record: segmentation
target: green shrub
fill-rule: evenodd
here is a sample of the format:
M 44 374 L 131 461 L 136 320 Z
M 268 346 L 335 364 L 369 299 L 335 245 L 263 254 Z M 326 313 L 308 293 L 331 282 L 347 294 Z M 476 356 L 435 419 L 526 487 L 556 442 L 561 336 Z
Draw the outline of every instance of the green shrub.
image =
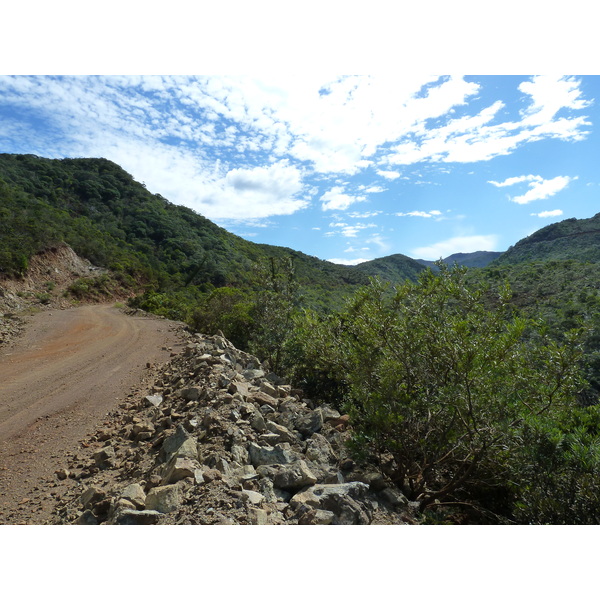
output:
M 360 458 L 376 457 L 381 468 L 399 485 L 409 498 L 418 501 L 423 509 L 496 489 L 506 491 L 507 481 L 523 482 L 524 464 L 532 465 L 536 451 L 522 452 L 524 425 L 534 418 L 546 423 L 558 423 L 575 403 L 576 394 L 583 385 L 577 364 L 580 353 L 575 333 L 562 344 L 545 337 L 539 324 L 513 316 L 508 289 L 502 291 L 495 309 L 488 308 L 483 293 L 465 285 L 466 269 L 439 264 L 439 275 L 427 270 L 417 281 L 393 290 L 376 281 L 356 293 L 343 310 L 323 320 L 308 314 L 299 324 L 294 343 L 287 346 L 296 353 L 296 375 L 317 372 L 322 383 L 343 396 L 354 428 L 352 447 Z

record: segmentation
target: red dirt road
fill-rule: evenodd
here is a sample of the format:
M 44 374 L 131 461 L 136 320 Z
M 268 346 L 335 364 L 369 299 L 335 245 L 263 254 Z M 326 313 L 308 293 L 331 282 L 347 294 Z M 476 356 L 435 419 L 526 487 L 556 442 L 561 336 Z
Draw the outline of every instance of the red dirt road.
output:
M 166 347 L 174 348 L 180 343 L 172 322 L 147 317 L 129 316 L 108 305 L 89 305 L 71 309 L 40 313 L 31 318 L 26 333 L 9 349 L 0 349 L 0 523 L 44 523 L 48 515 L 49 500 L 60 492 L 59 488 L 72 482 L 58 483 L 53 472 L 64 465 L 66 453 L 76 451 L 79 441 L 101 426 L 106 414 L 117 406 L 134 387 L 139 387 L 146 371 L 146 363 L 164 363 L 171 356 Z

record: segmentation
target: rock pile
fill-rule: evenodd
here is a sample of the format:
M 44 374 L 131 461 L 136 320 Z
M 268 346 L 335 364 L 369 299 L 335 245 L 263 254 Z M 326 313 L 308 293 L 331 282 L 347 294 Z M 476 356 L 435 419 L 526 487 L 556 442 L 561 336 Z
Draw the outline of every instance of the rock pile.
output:
M 22 319 L 11 313 L 4 313 L 0 312 L 0 347 L 1 349 L 3 344 L 6 344 L 22 333 L 24 329 L 24 324 Z
M 357 465 L 347 454 L 348 417 L 327 405 L 316 405 L 273 373 L 269 373 L 255 357 L 238 350 L 225 337 L 194 334 L 183 352 L 175 357 L 160 372 L 148 394 L 126 400 L 89 442 L 86 456 L 75 455 L 72 464 L 56 473 L 56 478 L 72 480 L 73 485 L 57 505 L 54 523 L 99 524 L 371 524 L 414 523 L 414 506 L 374 468 Z

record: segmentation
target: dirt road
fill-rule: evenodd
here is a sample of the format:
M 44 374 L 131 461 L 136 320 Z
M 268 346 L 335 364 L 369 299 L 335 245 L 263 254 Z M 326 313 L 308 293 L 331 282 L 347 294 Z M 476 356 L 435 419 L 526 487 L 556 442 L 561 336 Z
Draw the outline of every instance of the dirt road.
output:
M 0 523 L 43 523 L 48 515 L 49 500 L 61 490 L 53 472 L 64 465 L 65 454 L 77 449 L 79 441 L 101 425 L 107 412 L 116 407 L 135 386 L 139 387 L 148 363 L 163 363 L 170 357 L 170 348 L 176 351 L 179 341 L 174 327 L 167 321 L 146 317 L 128 316 L 114 307 L 93 305 L 41 313 L 31 317 L 26 333 L 9 349 L 0 350 Z

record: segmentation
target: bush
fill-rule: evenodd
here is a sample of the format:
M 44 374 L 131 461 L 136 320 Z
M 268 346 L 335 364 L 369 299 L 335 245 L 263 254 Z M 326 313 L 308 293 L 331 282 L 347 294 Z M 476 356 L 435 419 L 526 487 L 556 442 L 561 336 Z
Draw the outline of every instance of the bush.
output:
M 580 354 L 575 333 L 562 345 L 545 337 L 539 324 L 514 316 L 509 304 L 509 289 L 503 289 L 495 309 L 489 309 L 483 293 L 465 285 L 466 269 L 439 264 L 439 275 L 427 270 L 416 283 L 407 283 L 395 291 L 375 281 L 355 294 L 343 311 L 325 319 L 305 315 L 291 348 L 296 352 L 296 375 L 318 373 L 313 379 L 329 385 L 329 392 L 341 393 L 354 427 L 352 447 L 361 458 L 376 457 L 381 468 L 400 486 L 410 499 L 419 501 L 422 509 L 461 498 L 477 489 L 479 494 L 506 487 L 509 480 L 524 481 L 525 464 L 534 465 L 536 451 L 522 452 L 524 425 L 534 419 L 546 423 L 557 423 L 575 403 L 576 394 L 583 385 L 577 365 Z

